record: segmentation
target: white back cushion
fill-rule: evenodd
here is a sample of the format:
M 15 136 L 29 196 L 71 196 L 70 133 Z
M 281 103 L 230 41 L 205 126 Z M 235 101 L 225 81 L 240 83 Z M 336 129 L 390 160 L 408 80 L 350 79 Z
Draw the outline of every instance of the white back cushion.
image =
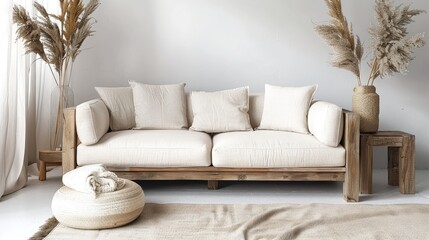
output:
M 309 107 L 318 85 L 314 85 L 302 87 L 284 87 L 274 86 L 266 84 L 265 87 L 265 97 L 262 117 L 260 125 L 258 129 L 291 131 L 301 133 L 308 133 L 307 116 Z
M 124 130 L 131 129 L 135 127 L 135 119 L 133 99 L 132 91 L 131 87 L 95 87 L 96 90 L 108 109 L 110 114 L 110 127 L 112 131 Z
M 259 93 L 255 94 L 251 94 L 249 97 L 249 110 L 248 112 L 250 119 L 251 124 L 253 128 L 257 128 L 259 126 L 261 122 L 264 105 L 264 94 L 262 93 Z
M 135 117 L 136 129 L 180 129 L 188 127 L 186 112 L 186 96 L 184 91 L 185 83 L 170 85 L 151 85 L 134 82 L 129 82 L 132 88 L 135 111 Z
M 262 116 L 263 109 L 264 103 L 264 94 L 262 93 L 257 93 L 253 94 L 249 94 L 249 110 L 248 112 L 252 128 L 257 128 L 260 124 Z M 188 122 L 190 126 L 192 125 L 194 116 L 193 113 L 192 107 L 191 94 L 187 92 L 187 116 Z
M 308 123 L 309 131 L 322 143 L 328 146 L 337 147 L 342 138 L 343 130 L 343 117 L 342 108 L 334 104 L 329 103 L 321 101 L 319 101 L 312 104 L 309 110 L 308 115 Z
M 91 145 L 97 143 L 104 134 L 108 131 L 109 127 L 109 113 L 107 107 L 101 99 L 95 99 L 79 104 L 76 108 L 76 121 L 77 133 L 80 140 L 82 144 L 87 145 Z
M 191 94 L 193 117 L 194 115 L 192 126 L 189 128 L 196 131 L 202 131 L 212 133 L 235 131 L 243 131 L 252 130 L 248 113 L 249 107 L 249 88 L 247 87 L 233 89 L 214 92 L 192 92 Z

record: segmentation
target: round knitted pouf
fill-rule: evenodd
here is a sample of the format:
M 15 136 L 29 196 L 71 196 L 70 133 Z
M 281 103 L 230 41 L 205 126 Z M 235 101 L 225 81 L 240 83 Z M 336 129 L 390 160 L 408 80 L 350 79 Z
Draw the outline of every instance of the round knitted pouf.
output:
M 112 192 L 98 194 L 96 198 L 91 194 L 79 192 L 64 186 L 59 189 L 55 194 L 52 201 L 52 210 L 55 217 L 61 224 L 69 227 L 81 229 L 99 229 L 112 228 L 124 225 L 134 220 L 140 215 L 143 210 L 144 204 L 144 195 L 143 191 L 139 185 L 129 180 L 125 180 L 125 184 L 122 189 Z

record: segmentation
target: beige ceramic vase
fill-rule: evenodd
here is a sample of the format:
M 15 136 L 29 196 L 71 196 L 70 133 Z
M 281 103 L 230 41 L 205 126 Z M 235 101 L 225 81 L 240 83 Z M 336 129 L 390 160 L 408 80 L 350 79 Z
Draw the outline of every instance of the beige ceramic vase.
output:
M 378 131 L 379 123 L 379 96 L 376 92 L 376 88 L 373 86 L 357 86 L 354 90 L 352 101 L 352 111 L 359 114 L 360 118 L 360 132 L 374 132 Z

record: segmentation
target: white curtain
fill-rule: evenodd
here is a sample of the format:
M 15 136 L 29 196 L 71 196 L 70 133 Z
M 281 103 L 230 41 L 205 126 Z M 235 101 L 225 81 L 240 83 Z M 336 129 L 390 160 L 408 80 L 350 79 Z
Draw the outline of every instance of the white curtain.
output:
M 15 35 L 16 27 L 12 22 L 12 10 L 13 4 L 19 4 L 23 6 L 33 15 L 32 0 L 0 0 L 0 28 L 2 33 L 0 35 L 0 197 L 13 192 L 23 187 L 27 181 L 27 168 L 28 164 L 37 162 L 37 153 L 39 149 L 49 149 L 49 106 L 50 92 L 54 84 L 49 74 L 45 74 L 45 64 L 39 60 L 35 62 L 35 56 L 32 54 L 26 54 L 21 41 L 17 40 Z M 45 5 L 49 0 L 39 1 Z M 58 1 L 51 1 L 50 5 L 54 2 L 58 5 Z

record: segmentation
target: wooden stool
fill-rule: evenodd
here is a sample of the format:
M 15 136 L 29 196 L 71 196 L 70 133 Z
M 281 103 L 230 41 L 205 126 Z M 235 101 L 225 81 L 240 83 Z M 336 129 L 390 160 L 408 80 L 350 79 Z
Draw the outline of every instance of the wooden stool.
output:
M 62 151 L 43 150 L 39 152 L 40 167 L 39 180 L 42 181 L 46 180 L 46 167 L 49 166 L 61 166 L 62 164 Z
M 415 194 L 415 136 L 404 132 L 394 131 L 381 131 L 374 133 L 360 133 L 360 164 L 361 170 L 360 181 L 361 193 L 367 194 L 372 193 L 372 173 L 373 161 L 372 146 L 388 146 L 388 184 L 394 186 L 399 186 L 399 191 L 403 194 Z

